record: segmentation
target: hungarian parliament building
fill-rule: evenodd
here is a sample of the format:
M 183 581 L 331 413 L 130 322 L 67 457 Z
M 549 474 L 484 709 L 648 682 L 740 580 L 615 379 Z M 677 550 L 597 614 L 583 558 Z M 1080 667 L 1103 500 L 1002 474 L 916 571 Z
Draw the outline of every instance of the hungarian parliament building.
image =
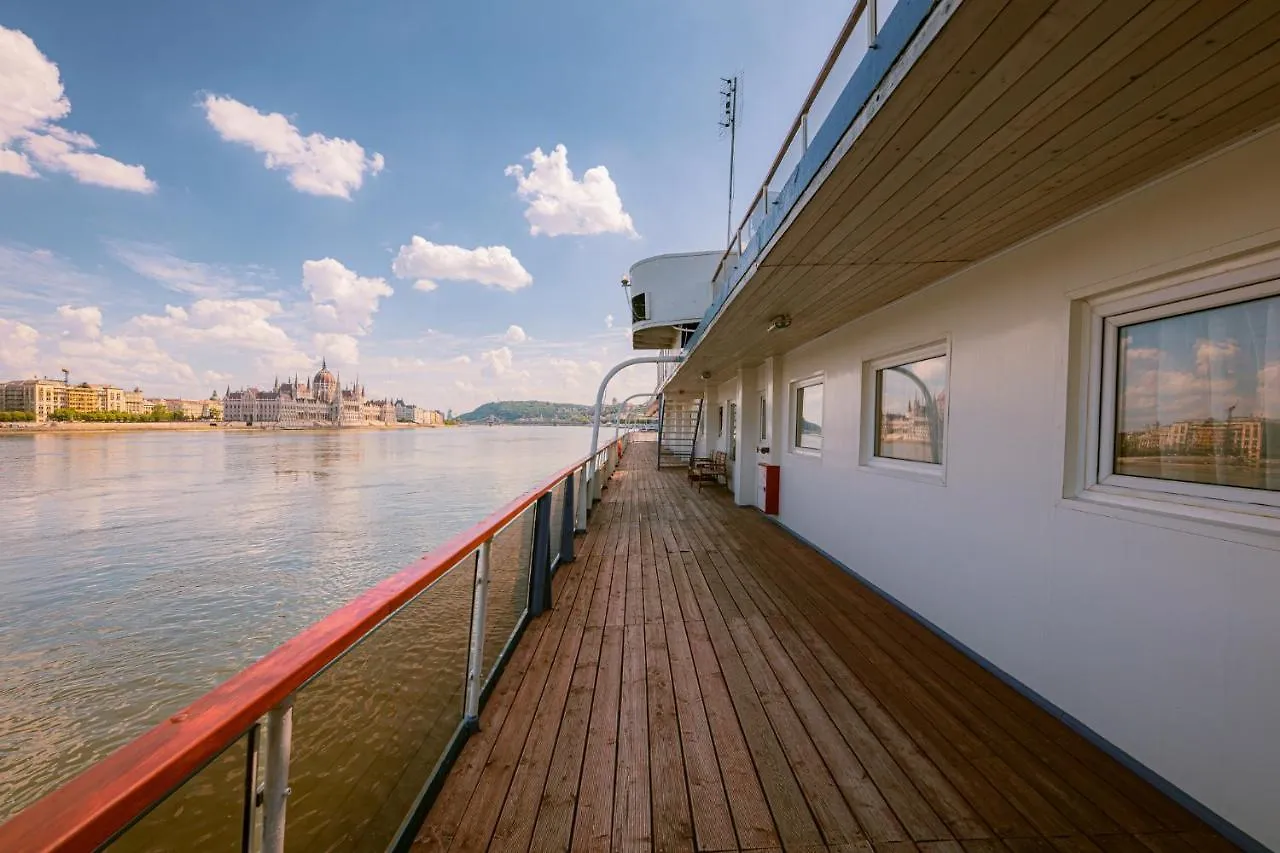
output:
M 292 382 L 281 383 L 277 380 L 270 391 L 248 388 L 233 392 L 228 387 L 223 402 L 223 420 L 251 424 L 308 427 L 320 426 L 339 427 L 381 423 L 394 424 L 398 421 L 397 404 L 388 400 L 367 401 L 364 387 L 356 382 L 343 389 L 337 376 L 323 362 L 320 371 L 304 383 L 295 376 Z

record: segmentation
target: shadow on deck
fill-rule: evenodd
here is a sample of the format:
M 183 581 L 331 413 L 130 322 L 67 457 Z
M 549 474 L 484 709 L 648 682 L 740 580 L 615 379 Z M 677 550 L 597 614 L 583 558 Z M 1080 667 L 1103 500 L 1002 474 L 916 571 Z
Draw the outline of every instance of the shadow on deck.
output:
M 426 820 L 413 850 L 636 850 L 1025 851 L 1208 851 L 1236 849 L 1193 816 L 895 607 L 754 511 L 735 507 L 720 489 L 690 489 L 681 472 L 656 471 L 653 442 L 634 443 L 596 510 L 576 560 L 555 577 L 555 609 L 532 621 L 481 717 L 481 731 L 467 743 Z

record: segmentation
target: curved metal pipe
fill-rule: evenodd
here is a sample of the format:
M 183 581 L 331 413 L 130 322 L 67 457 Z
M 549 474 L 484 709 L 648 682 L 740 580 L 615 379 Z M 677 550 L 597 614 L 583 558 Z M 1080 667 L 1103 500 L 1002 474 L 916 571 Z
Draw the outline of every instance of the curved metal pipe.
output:
M 653 355 L 637 357 L 620 362 L 609 370 L 602 379 L 597 392 L 593 418 L 593 429 L 589 454 L 594 455 L 598 449 L 599 432 L 601 419 L 603 398 L 609 382 L 617 373 L 626 368 L 638 364 L 646 364 L 679 363 L 684 360 L 684 355 Z
M 621 419 L 622 409 L 632 400 L 643 397 L 647 397 L 651 402 L 657 395 L 657 391 L 651 392 L 643 392 L 632 395 L 622 401 L 619 411 L 619 416 L 615 423 L 615 441 L 619 436 L 619 431 L 621 423 Z

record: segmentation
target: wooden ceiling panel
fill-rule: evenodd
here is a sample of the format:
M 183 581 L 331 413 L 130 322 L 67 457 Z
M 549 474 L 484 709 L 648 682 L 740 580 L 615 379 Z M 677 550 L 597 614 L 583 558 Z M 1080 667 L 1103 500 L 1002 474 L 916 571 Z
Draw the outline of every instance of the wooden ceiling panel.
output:
M 1013 0 L 964 0 L 926 46 L 908 46 L 919 53 L 909 71 L 889 71 L 887 97 L 856 137 L 810 192 L 672 380 L 672 388 L 700 391 L 705 370 L 715 383 L 771 354 L 780 353 L 927 286 L 975 262 L 1280 119 L 1280 5 L 1271 0 Z M 791 327 L 768 332 L 771 317 L 789 314 Z

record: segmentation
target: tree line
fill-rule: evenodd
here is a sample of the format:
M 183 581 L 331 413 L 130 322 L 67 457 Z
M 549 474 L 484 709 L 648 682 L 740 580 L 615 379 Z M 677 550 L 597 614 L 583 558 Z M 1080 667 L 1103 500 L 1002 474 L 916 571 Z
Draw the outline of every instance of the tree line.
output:
M 118 411 L 80 412 L 70 408 L 59 408 L 50 413 L 49 420 L 60 422 L 129 423 L 150 423 L 192 420 L 179 413 L 172 412 L 162 404 L 157 404 L 148 412 L 140 414 Z M 36 420 L 36 414 L 25 411 L 0 411 L 0 422 L 30 422 Z

